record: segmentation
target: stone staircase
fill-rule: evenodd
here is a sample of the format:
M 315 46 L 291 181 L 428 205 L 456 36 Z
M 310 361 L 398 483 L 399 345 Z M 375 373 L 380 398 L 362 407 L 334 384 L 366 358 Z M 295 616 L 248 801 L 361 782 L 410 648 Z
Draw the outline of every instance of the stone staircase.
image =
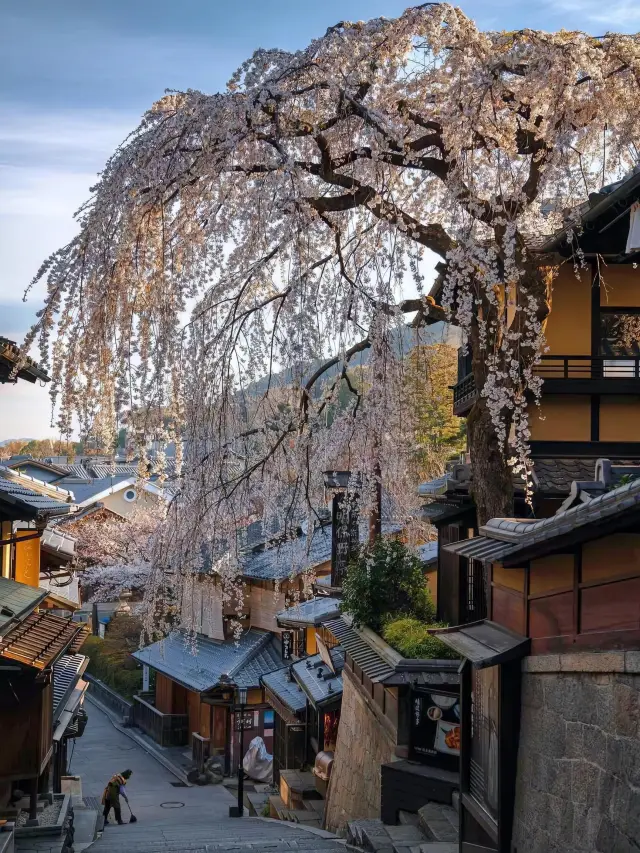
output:
M 275 821 L 246 817 L 239 819 L 225 819 L 214 821 L 209 825 L 186 826 L 178 824 L 159 827 L 137 824 L 121 826 L 108 826 L 102 836 L 89 847 L 88 853 L 258 853 L 326 853 L 344 851 L 344 845 L 339 841 L 287 824 L 281 824 Z
M 360 820 L 349 822 L 347 829 L 347 849 L 363 850 L 369 853 L 459 853 L 457 800 L 454 800 L 454 807 L 431 802 L 422 807 L 416 815 L 400 811 L 398 826 L 386 825 L 379 820 Z

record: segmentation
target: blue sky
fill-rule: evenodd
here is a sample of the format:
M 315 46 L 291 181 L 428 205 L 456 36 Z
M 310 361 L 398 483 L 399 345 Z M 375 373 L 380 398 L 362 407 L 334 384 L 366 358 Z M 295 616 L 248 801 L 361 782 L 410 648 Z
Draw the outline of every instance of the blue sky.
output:
M 20 340 L 41 304 L 42 291 L 35 291 L 26 304 L 21 301 L 22 292 L 43 259 L 76 233 L 72 214 L 86 198 L 97 173 L 116 145 L 135 127 L 142 113 L 168 88 L 194 88 L 209 92 L 222 89 L 237 66 L 257 47 L 300 48 L 341 19 L 356 20 L 380 15 L 397 16 L 407 4 L 398 0 L 246 0 L 239 2 L 205 0 L 1 0 L 0 21 L 0 334 Z M 609 29 L 632 32 L 640 28 L 640 4 L 635 0 L 614 0 L 606 4 L 592 0 L 538 0 L 538 4 L 509 0 L 475 0 L 460 5 L 486 29 L 511 29 L 526 26 L 545 29 L 586 29 L 597 35 Z M 47 390 L 22 384 L 2 388 L 2 410 L 10 406 L 12 418 L 0 418 L 0 438 L 50 435 Z

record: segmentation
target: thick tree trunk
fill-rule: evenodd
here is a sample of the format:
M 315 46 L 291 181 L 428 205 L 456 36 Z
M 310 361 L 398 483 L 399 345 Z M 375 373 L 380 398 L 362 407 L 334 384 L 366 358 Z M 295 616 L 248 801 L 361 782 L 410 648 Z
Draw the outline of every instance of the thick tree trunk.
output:
M 467 421 L 468 436 L 472 475 L 472 494 L 477 508 L 478 524 L 483 524 L 493 517 L 513 517 L 513 499 L 514 495 L 512 473 L 506 460 L 504 449 L 499 445 L 491 418 L 484 399 L 479 397 L 469 414 Z

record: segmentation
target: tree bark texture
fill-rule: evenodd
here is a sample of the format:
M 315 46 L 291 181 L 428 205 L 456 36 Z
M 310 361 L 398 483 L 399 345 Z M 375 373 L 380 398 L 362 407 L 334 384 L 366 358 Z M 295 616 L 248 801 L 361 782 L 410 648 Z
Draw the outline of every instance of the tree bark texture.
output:
M 513 500 L 514 494 L 512 474 L 503 449 L 499 445 L 485 400 L 480 396 L 470 411 L 467 421 L 468 443 L 471 459 L 472 481 L 472 495 L 477 508 L 478 524 L 480 525 L 495 517 L 509 517 L 513 515 Z

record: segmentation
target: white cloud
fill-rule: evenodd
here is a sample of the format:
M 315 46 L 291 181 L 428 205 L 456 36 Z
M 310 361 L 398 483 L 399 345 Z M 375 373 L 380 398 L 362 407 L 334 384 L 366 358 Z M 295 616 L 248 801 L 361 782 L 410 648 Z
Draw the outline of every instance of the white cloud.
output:
M 607 31 L 630 30 L 640 25 L 640 3 L 636 0 L 614 0 L 610 3 L 603 3 L 598 0 L 555 0 L 546 4 L 556 17 L 560 14 L 573 13 L 576 17 L 562 21 L 565 29 L 582 29 L 585 25 L 585 21 L 600 25 L 602 29 L 602 34 Z

